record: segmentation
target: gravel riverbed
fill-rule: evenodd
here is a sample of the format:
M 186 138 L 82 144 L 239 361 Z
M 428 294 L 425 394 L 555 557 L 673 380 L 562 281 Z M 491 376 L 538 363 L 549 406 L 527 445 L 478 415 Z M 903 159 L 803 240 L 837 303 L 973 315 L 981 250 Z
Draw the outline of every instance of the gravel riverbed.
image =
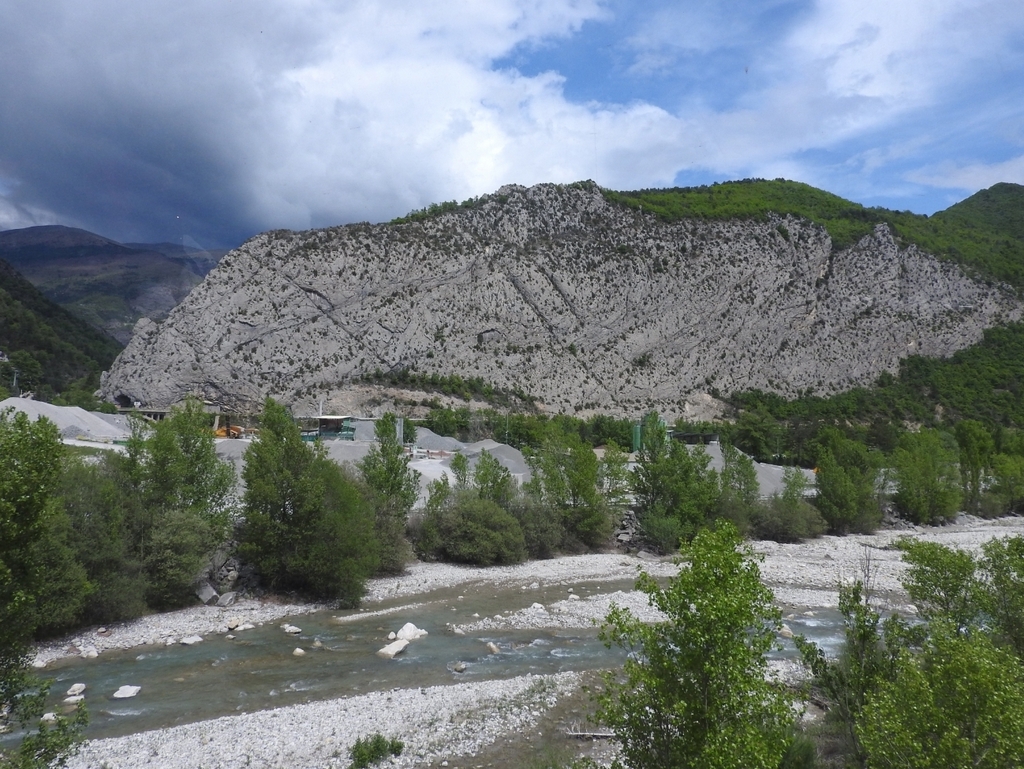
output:
M 243 767 L 347 767 L 349 747 L 356 738 L 376 731 L 405 740 L 407 750 L 390 767 L 438 764 L 448 756 L 471 756 L 500 735 L 529 728 L 544 711 L 579 685 L 578 674 L 567 673 L 425 688 L 393 690 L 228 717 L 122 737 L 88 742 L 69 767 Z M 658 619 L 641 593 L 618 590 L 600 591 L 600 583 L 621 582 L 644 570 L 656 577 L 670 577 L 679 567 L 670 559 L 653 559 L 613 553 L 566 557 L 486 570 L 442 564 L 413 564 L 403 576 L 371 580 L 364 604 L 366 613 L 397 614 L 434 590 L 478 583 L 522 589 L 527 596 L 532 587 L 565 586 L 566 598 L 451 628 L 457 633 L 493 629 L 591 627 L 605 616 L 612 601 L 650 621 Z M 1024 517 L 988 521 L 965 519 L 956 525 L 842 537 L 825 537 L 798 545 L 755 542 L 764 580 L 786 611 L 837 606 L 839 582 L 869 575 L 872 590 L 887 608 L 913 612 L 899 582 L 904 568 L 893 541 L 908 535 L 976 552 L 990 538 L 1024 534 Z M 37 648 L 38 664 L 94 647 L 96 651 L 181 641 L 186 636 L 228 632 L 228 620 L 258 624 L 333 607 L 322 604 L 291 604 L 243 600 L 228 608 L 200 607 L 147 617 L 97 632 L 85 632 Z M 374 607 L 377 603 L 409 599 L 402 607 Z M 588 596 L 577 595 L 580 584 L 588 585 Z M 789 678 L 793 670 L 778 670 Z

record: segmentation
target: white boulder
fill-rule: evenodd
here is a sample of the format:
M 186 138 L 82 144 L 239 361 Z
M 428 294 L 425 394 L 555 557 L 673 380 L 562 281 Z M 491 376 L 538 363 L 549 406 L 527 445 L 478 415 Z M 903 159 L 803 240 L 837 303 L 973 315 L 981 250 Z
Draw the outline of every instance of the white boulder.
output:
M 191 635 L 181 639 L 180 643 L 183 645 L 189 646 L 197 644 L 203 642 L 204 639 L 198 635 Z
M 86 689 L 86 684 L 82 683 L 75 683 L 66 692 L 67 696 L 75 696 L 83 694 Z
M 135 697 L 141 689 L 141 686 L 127 685 L 122 685 L 112 696 L 116 699 L 122 699 Z
M 281 625 L 281 629 L 285 632 L 289 634 L 298 634 L 302 633 L 301 628 L 290 624 L 286 623 Z
M 377 656 L 387 659 L 393 659 L 395 656 L 404 651 L 409 644 L 409 640 L 395 640 L 395 641 L 387 645 L 376 652 Z
M 427 631 L 416 627 L 413 623 L 409 622 L 404 625 L 397 633 L 396 638 L 400 640 L 412 641 L 422 637 L 428 635 Z

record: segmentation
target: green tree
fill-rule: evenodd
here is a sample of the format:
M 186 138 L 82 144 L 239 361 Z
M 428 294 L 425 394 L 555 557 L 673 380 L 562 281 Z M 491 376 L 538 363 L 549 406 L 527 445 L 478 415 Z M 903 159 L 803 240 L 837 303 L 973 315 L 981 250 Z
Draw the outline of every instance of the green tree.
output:
M 710 458 L 701 446 L 689 447 L 680 442 L 669 440 L 657 414 L 652 412 L 645 417 L 642 426 L 643 434 L 637 465 L 632 478 L 642 533 L 652 546 L 670 552 L 677 548 L 681 540 L 690 540 L 713 513 L 719 494 L 718 474 L 709 467 Z
M 1024 764 L 1024 665 L 1010 653 L 995 647 L 985 633 L 960 633 L 953 625 L 941 621 L 934 624 L 920 655 L 904 649 L 897 658 L 893 679 L 882 682 L 877 691 L 871 694 L 858 720 L 857 731 L 871 768 L 930 769 L 937 767 L 977 767 L 981 769 L 1006 769 Z
M 876 489 L 879 464 L 864 444 L 847 438 L 835 428 L 828 427 L 819 432 L 818 442 L 820 446 L 818 455 L 816 480 L 817 492 L 815 502 L 833 533 L 844 534 L 852 532 L 867 533 L 874 531 L 881 521 L 881 511 L 877 500 Z
M 897 491 L 894 500 L 897 508 L 904 517 L 918 524 L 936 524 L 953 518 L 959 508 L 961 497 L 957 453 L 937 430 L 923 429 L 917 433 L 906 433 L 901 437 L 899 446 L 894 454 L 894 467 Z
M 1020 514 L 1024 509 L 1024 457 L 1016 454 L 995 454 L 992 459 L 992 472 L 994 483 L 991 489 L 983 498 L 982 514 L 995 517 L 1009 513 Z
M 246 484 L 241 554 L 255 565 L 268 586 L 274 589 L 297 590 L 312 595 L 339 600 L 348 606 L 357 604 L 365 589 L 365 581 L 378 565 L 372 511 L 355 482 L 328 458 L 321 442 L 311 445 L 302 441 L 300 431 L 283 406 L 268 398 L 261 416 L 259 437 L 246 449 L 243 477 Z
M 73 717 L 58 716 L 53 725 L 40 721 L 49 687 L 36 679 L 27 670 L 29 643 L 40 619 L 36 603 L 47 588 L 43 564 L 39 562 L 40 551 L 61 512 L 55 500 L 63 447 L 56 427 L 45 418 L 31 422 L 23 413 L 0 412 L 0 726 L 15 722 L 27 731 L 19 746 L 0 752 L 0 766 L 21 768 L 61 765 L 74 751 L 87 717 L 84 709 L 78 709 Z
M 359 468 L 365 481 L 375 496 L 375 530 L 378 543 L 381 570 L 388 573 L 399 573 L 404 569 L 408 554 L 408 546 L 405 539 L 408 516 L 419 495 L 419 473 L 409 466 L 410 460 L 397 438 L 397 417 L 391 413 L 386 413 L 375 422 L 375 432 L 376 442 L 365 457 L 359 462 Z
M 145 613 L 147 581 L 143 563 L 135 556 L 131 543 L 128 515 L 133 507 L 122 493 L 117 474 L 118 454 L 106 451 L 96 462 L 86 462 L 76 456 L 68 456 L 63 464 L 60 483 L 60 495 L 71 526 L 71 543 L 77 561 L 82 564 L 91 588 L 86 598 L 80 620 L 90 624 L 105 624 L 135 618 Z
M 997 640 L 1011 647 L 1020 659 L 1024 661 L 1024 536 L 1017 536 L 991 540 L 982 546 L 983 554 L 980 565 L 988 596 L 985 606 L 994 623 L 994 634 Z
M 896 657 L 908 643 L 908 631 L 897 617 L 891 617 L 883 623 L 879 615 L 870 605 L 862 582 L 858 581 L 852 584 L 841 585 L 839 591 L 839 608 L 844 618 L 844 643 L 837 659 L 831 659 L 816 645 L 799 636 L 795 640 L 803 662 L 812 674 L 812 685 L 819 699 L 827 702 L 826 725 L 836 736 L 846 755 L 858 766 L 866 766 L 867 755 L 857 730 L 857 723 L 869 697 L 882 682 L 893 679 Z
M 903 537 L 896 545 L 903 553 L 903 561 L 909 565 L 903 581 L 906 590 L 918 609 L 920 616 L 926 620 L 947 619 L 958 628 L 967 628 L 976 624 L 985 608 L 985 587 L 978 575 L 978 563 L 971 553 L 931 542 Z
M 979 511 L 982 493 L 982 478 L 985 471 L 989 468 L 995 449 L 994 441 L 990 433 L 983 424 L 975 420 L 962 420 L 955 426 L 955 435 L 959 450 L 959 463 L 963 492 L 965 509 L 974 515 Z
M 753 461 L 726 441 L 722 441 L 721 448 L 723 463 L 720 480 L 720 493 L 717 505 L 717 514 L 731 521 L 743 532 L 747 530 L 758 510 L 760 499 L 760 489 Z
M 235 483 L 234 469 L 216 456 L 214 436 L 207 416 L 198 400 L 191 398 L 163 420 L 151 426 L 136 420 L 126 455 L 116 460 L 118 482 L 123 498 L 134 556 L 144 566 L 147 584 L 146 602 L 153 608 L 172 608 L 192 602 L 194 582 L 210 554 L 227 538 L 232 510 L 231 501 Z
M 533 476 L 526 489 L 558 516 L 564 535 L 562 546 L 571 549 L 582 547 L 595 547 L 603 543 L 611 533 L 611 519 L 608 508 L 599 488 L 600 478 L 599 462 L 592 448 L 576 434 L 553 428 L 539 451 L 529 455 Z
M 604 456 L 599 463 L 598 486 L 613 522 L 617 524 L 629 506 L 630 496 L 630 471 L 628 465 L 628 456 L 614 441 L 610 441 L 606 444 Z
M 605 690 L 598 697 L 598 718 L 613 729 L 626 766 L 635 769 L 691 766 L 712 769 L 776 769 L 786 749 L 795 715 L 786 689 L 768 675 L 766 655 L 774 646 L 781 620 L 770 591 L 761 583 L 758 565 L 732 525 L 722 521 L 715 529 L 702 529 L 682 551 L 687 563 L 665 589 L 644 573 L 636 585 L 667 619 L 652 626 L 619 607 L 612 608 L 601 631 L 602 640 L 631 652 L 620 674 L 608 673 Z

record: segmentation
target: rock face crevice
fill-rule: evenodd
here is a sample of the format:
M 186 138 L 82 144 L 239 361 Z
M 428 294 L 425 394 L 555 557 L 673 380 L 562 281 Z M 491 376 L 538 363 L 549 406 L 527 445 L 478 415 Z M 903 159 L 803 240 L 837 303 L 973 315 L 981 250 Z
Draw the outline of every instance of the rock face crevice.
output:
M 596 408 L 632 415 L 653 407 L 675 415 L 712 388 L 724 392 L 756 387 L 789 395 L 809 389 L 823 395 L 872 382 L 883 371 L 894 372 L 906 355 L 944 356 L 980 340 L 984 328 L 1021 318 L 1021 303 L 1010 290 L 972 280 L 957 267 L 911 247 L 900 248 L 885 224 L 850 248 L 835 252 L 825 229 L 795 217 L 721 221 L 686 220 L 670 223 L 609 203 L 594 184 L 507 186 L 476 204 L 418 222 L 377 225 L 359 224 L 305 232 L 275 231 L 258 235 L 227 255 L 161 325 L 144 319 L 102 382 L 103 396 L 164 407 L 192 393 L 238 410 L 254 409 L 267 394 L 302 408 L 343 402 L 359 375 L 379 369 L 478 377 L 498 387 L 528 392 L 553 411 Z

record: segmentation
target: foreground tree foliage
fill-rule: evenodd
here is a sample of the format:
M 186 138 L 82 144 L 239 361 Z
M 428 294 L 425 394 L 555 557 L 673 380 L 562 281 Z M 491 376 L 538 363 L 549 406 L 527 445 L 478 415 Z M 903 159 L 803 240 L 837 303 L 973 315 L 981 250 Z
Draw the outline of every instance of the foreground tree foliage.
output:
M 62 525 L 59 521 L 63 516 L 55 495 L 63 448 L 56 427 L 45 418 L 31 423 L 24 414 L 13 414 L 9 410 L 0 414 L 0 727 L 10 724 L 27 730 L 21 744 L 9 751 L 0 751 L 0 766 L 22 769 L 62 765 L 74 751 L 87 718 L 84 708 L 78 709 L 72 717 L 59 716 L 52 725 L 40 721 L 49 687 L 27 671 L 29 644 L 41 618 L 37 603 L 47 590 L 47 565 L 39 556 L 46 554 L 46 543 Z
M 717 528 L 700 530 L 681 554 L 688 563 L 664 590 L 648 575 L 641 575 L 637 585 L 667 620 L 648 625 L 617 606 L 611 610 L 602 629 L 601 639 L 631 652 L 620 675 L 608 674 L 605 691 L 599 695 L 598 719 L 612 728 L 622 749 L 624 765 L 633 769 L 692 766 L 713 769 L 776 769 L 790 742 L 794 715 L 789 694 L 781 684 L 768 677 L 766 654 L 773 648 L 781 620 L 770 591 L 761 583 L 758 565 L 732 525 L 722 522 Z
M 908 539 L 898 543 L 909 566 L 903 583 L 926 624 L 907 625 L 896 615 L 882 622 L 859 583 L 840 587 L 840 608 L 846 619 L 846 640 L 838 659 L 830 660 L 817 647 L 801 639 L 797 641 L 820 699 L 828 704 L 825 736 L 838 737 L 839 754 L 853 765 L 865 767 L 1019 767 L 1024 759 L 1024 668 L 1017 633 L 1024 623 L 1024 537 L 1017 536 L 985 543 L 982 557 L 933 543 Z
M 904 648 L 896 659 L 892 678 L 884 681 L 870 694 L 856 728 L 870 767 L 881 769 L 931 769 L 935 767 L 977 767 L 981 769 L 1007 769 L 1024 765 L 1024 666 L 1013 654 L 996 647 L 984 632 L 961 633 L 953 624 L 941 620 L 933 623 L 922 651 L 916 654 Z
M 294 590 L 313 596 L 339 600 L 348 605 L 356 605 L 365 591 L 365 581 L 377 568 L 378 560 L 372 509 L 359 490 L 357 483 L 328 458 L 322 444 L 303 443 L 299 429 L 283 406 L 267 398 L 260 421 L 260 434 L 245 453 L 244 521 L 240 553 L 255 565 L 268 587 L 277 590 Z

